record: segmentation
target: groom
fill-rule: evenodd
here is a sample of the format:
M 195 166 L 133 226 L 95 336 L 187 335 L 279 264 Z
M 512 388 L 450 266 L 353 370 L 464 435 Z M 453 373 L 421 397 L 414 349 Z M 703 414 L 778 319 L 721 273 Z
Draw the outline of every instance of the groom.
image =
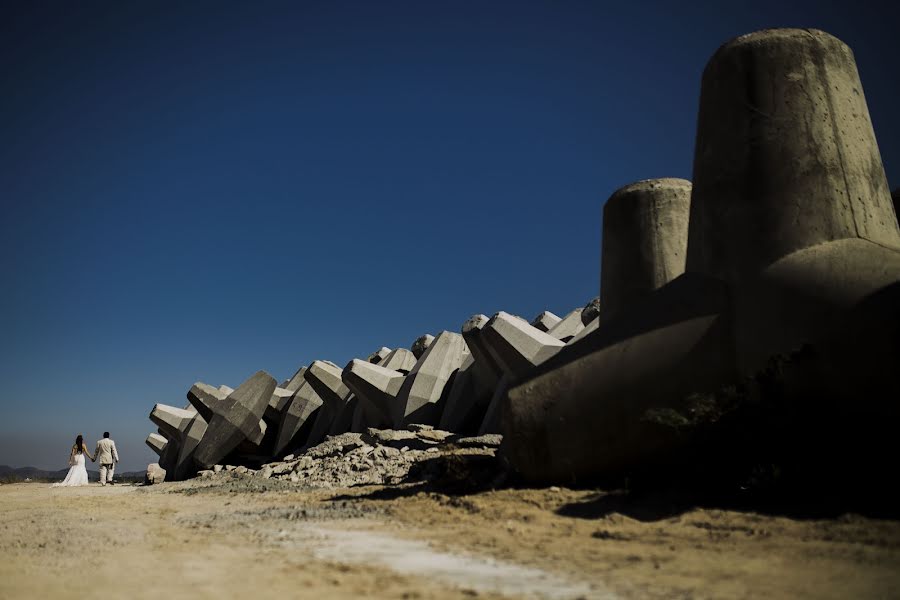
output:
M 100 479 L 100 484 L 105 486 L 108 483 L 112 484 L 115 465 L 119 460 L 116 448 L 115 443 L 110 437 L 109 432 L 104 432 L 103 439 L 98 441 L 95 452 L 95 461 L 100 463 L 99 475 Z

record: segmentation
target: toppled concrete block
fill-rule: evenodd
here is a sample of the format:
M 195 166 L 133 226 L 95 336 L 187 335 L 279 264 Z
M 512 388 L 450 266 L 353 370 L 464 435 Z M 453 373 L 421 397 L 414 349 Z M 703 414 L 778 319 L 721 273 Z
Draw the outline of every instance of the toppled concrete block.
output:
M 229 387 L 224 385 L 217 388 L 201 382 L 196 382 L 187 393 L 187 398 L 193 407 L 208 424 L 215 414 L 227 411 L 233 402 L 229 400 L 229 396 L 235 391 Z M 261 418 L 255 429 L 247 439 L 252 444 L 259 446 L 265 437 L 268 427 Z
M 384 368 L 394 370 L 404 374 L 408 374 L 416 364 L 417 360 L 416 356 L 409 350 L 402 348 L 397 348 L 389 353 L 378 365 Z
M 435 337 L 429 334 L 424 334 L 414 341 L 410 349 L 415 357 L 417 359 L 421 358 L 425 351 L 431 344 L 434 341 Z
M 391 352 L 390 348 L 385 347 L 381 347 L 380 349 L 373 353 L 368 356 L 366 360 L 371 363 L 378 364 L 382 362 Z
M 274 449 L 274 455 L 278 456 L 287 450 L 300 447 L 304 444 L 315 421 L 315 417 L 323 402 L 321 398 L 310 384 L 304 380 L 302 384 L 291 399 L 283 412 Z
M 158 455 L 161 456 L 167 443 L 166 437 L 156 433 L 151 433 L 145 441 L 148 446 Z
M 281 420 L 282 413 L 287 406 L 291 398 L 294 394 L 296 390 L 291 390 L 284 388 L 276 387 L 264 413 L 264 419 L 267 419 L 269 422 L 277 425 Z
M 547 332 L 550 336 L 562 341 L 567 342 L 584 328 L 582 321 L 582 308 L 577 308 L 569 313 L 557 324 Z
M 583 325 L 586 327 L 592 322 L 599 317 L 601 304 L 600 301 L 600 297 L 598 296 L 589 301 L 582 309 L 581 318 Z
M 439 420 L 442 407 L 442 400 L 446 399 L 445 391 L 447 383 L 460 367 L 466 354 L 466 346 L 462 336 L 445 330 L 431 343 L 408 376 L 404 380 L 395 402 L 391 402 L 392 412 L 391 416 L 397 429 L 409 423 L 436 424 Z
M 172 441 L 180 442 L 181 439 L 190 422 L 196 416 L 195 412 L 159 403 L 157 403 L 152 409 L 149 417 L 152 422 L 158 426 L 167 440 Z
M 454 379 L 438 424 L 440 429 L 458 432 L 477 432 L 487 410 L 493 391 L 490 384 L 486 384 L 476 373 L 475 357 L 470 353 L 464 360 Z
M 306 366 L 301 366 L 294 374 L 293 376 L 282 385 L 280 387 L 292 392 L 296 392 L 305 382 L 305 378 L 304 375 L 306 370 Z
M 504 374 L 514 377 L 521 376 L 535 366 L 540 364 L 560 350 L 566 344 L 551 335 L 552 330 L 547 333 L 538 330 L 522 320 L 501 311 L 494 316 L 487 325 L 483 327 L 481 335 L 485 345 L 493 360 Z
M 399 393 L 406 376 L 400 372 L 354 358 L 345 368 L 342 373 L 342 379 L 345 385 L 365 404 L 372 406 L 384 419 L 392 421 L 393 408 L 392 404 Z
M 147 466 L 144 484 L 149 485 L 161 483 L 166 479 L 166 470 L 160 467 L 159 463 L 152 463 Z
M 223 410 L 217 411 L 209 423 L 206 433 L 194 452 L 194 461 L 202 468 L 208 468 L 216 464 L 243 441 L 256 433 L 260 426 L 260 421 L 276 386 L 275 380 L 263 371 L 259 371 L 243 383 L 227 397 Z
M 342 370 L 332 362 L 317 360 L 310 365 L 305 375 L 307 381 L 313 388 L 322 400 L 323 404 L 319 410 L 309 436 L 306 441 L 305 447 L 310 447 L 319 444 L 327 435 L 341 433 L 349 431 L 352 425 L 353 412 L 356 407 L 356 399 L 350 390 L 341 380 Z
M 541 331 L 546 332 L 558 324 L 562 320 L 560 317 L 549 311 L 544 311 L 536 316 L 530 323 L 530 325 Z

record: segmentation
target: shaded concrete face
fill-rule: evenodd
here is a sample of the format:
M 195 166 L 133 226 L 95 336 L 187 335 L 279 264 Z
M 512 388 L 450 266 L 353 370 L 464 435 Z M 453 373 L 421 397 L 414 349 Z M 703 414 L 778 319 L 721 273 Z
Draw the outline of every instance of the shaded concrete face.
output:
M 312 427 L 315 417 L 323 402 L 310 384 L 304 380 L 282 413 L 274 448 L 274 455 L 279 456 L 286 452 L 302 446 Z
M 892 198 L 895 212 L 895 216 L 899 222 L 900 220 L 900 188 L 896 188 L 892 193 Z
M 264 413 L 264 418 L 270 422 L 277 425 L 280 421 L 281 415 L 283 411 L 286 407 L 296 390 L 292 391 L 285 388 L 276 387 Z
M 284 383 L 281 387 L 292 392 L 296 392 L 305 382 L 304 374 L 307 368 L 306 366 L 301 366 L 291 378 Z
M 378 365 L 387 369 L 398 371 L 404 374 L 408 374 L 414 367 L 417 361 L 416 356 L 409 350 L 402 348 L 397 348 L 389 353 Z
M 196 412 L 159 403 L 154 406 L 149 417 L 152 422 L 157 425 L 164 436 L 171 441 L 180 441 L 191 420 L 196 416 Z
M 224 410 L 224 405 L 230 393 L 202 382 L 196 382 L 190 389 L 187 394 L 187 398 L 196 411 L 209 423 L 215 413 Z
M 598 315 L 602 322 L 607 321 L 622 308 L 638 301 L 684 272 L 687 252 L 688 225 L 690 214 L 691 182 L 681 179 L 665 178 L 640 181 L 618 189 L 606 202 L 603 213 L 601 264 L 601 282 Z M 583 319 L 586 326 L 591 319 Z
M 792 252 L 824 242 L 849 238 L 865 239 L 888 248 L 900 248 L 900 238 L 884 172 L 853 54 L 845 44 L 822 31 L 788 29 L 763 31 L 739 37 L 720 48 L 707 65 L 703 75 L 694 162 L 687 270 L 711 275 L 735 282 Z
M 600 297 L 598 296 L 588 302 L 583 308 L 581 315 L 582 323 L 586 326 L 598 318 L 600 311 Z
M 352 411 L 348 411 L 348 403 L 353 399 L 355 410 L 355 401 L 352 393 L 342 381 L 342 370 L 336 365 L 328 361 L 314 361 L 309 367 L 305 375 L 307 381 L 323 401 L 323 405 L 318 411 L 311 430 L 304 447 L 310 447 L 320 442 L 331 432 L 339 430 L 343 432 L 349 431 L 352 425 Z
M 345 384 L 365 405 L 370 405 L 385 421 L 391 421 L 394 410 L 394 404 L 406 375 L 397 371 L 354 358 L 345 368 L 342 373 L 342 379 Z

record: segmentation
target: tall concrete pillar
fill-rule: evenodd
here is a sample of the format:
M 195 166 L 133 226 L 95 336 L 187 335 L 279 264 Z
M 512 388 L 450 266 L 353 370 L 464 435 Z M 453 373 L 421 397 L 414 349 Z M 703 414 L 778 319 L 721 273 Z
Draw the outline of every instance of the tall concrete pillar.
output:
M 664 178 L 644 180 L 625 186 L 613 193 L 604 206 L 601 260 L 601 278 L 599 316 L 601 322 L 606 322 L 621 309 L 630 305 L 683 273 L 685 268 L 691 189 L 691 183 L 685 179 Z
M 801 29 L 775 29 L 743 35 L 723 45 L 710 60 L 703 74 L 694 165 L 687 269 L 736 283 L 794 251 L 831 241 L 858 238 L 889 248 L 900 248 L 900 233 L 894 218 L 888 186 L 852 51 L 843 42 L 822 31 Z

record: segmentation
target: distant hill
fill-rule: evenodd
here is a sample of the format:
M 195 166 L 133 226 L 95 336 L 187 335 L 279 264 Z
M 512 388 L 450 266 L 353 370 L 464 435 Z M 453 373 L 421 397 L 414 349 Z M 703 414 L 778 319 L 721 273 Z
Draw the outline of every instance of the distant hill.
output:
M 33 467 L 24 467 L 16 468 L 5 465 L 0 465 L 0 481 L 8 482 L 23 481 L 26 479 L 38 480 L 59 481 L 63 480 L 68 472 L 68 468 L 55 471 L 51 471 L 40 469 Z M 143 479 L 145 471 L 138 471 L 136 472 L 115 472 L 115 479 Z M 88 469 L 88 476 L 90 481 L 99 481 L 99 471 Z

